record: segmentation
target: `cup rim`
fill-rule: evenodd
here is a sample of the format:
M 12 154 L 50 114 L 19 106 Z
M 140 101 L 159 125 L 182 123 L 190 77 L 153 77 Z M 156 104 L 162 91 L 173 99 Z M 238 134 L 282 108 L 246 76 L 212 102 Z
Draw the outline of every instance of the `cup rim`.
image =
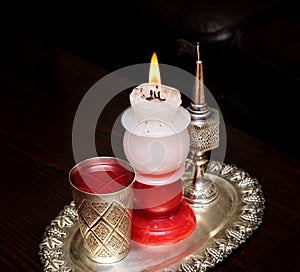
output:
M 81 161 L 74 165 L 69 171 L 68 176 L 69 182 L 72 187 L 73 188 L 79 192 L 89 195 L 94 196 L 105 196 L 117 194 L 131 187 L 134 182 L 135 182 L 136 178 L 136 172 L 133 166 L 128 161 L 112 156 L 97 156 L 89 158 L 88 158 Z M 133 174 L 133 177 L 130 183 L 122 188 L 116 191 L 109 193 L 92 193 L 81 190 L 77 187 L 71 182 L 71 174 L 80 166 L 82 167 L 90 162 L 90 161 L 99 160 L 99 159 L 108 160 L 113 160 L 124 165 L 129 168 Z

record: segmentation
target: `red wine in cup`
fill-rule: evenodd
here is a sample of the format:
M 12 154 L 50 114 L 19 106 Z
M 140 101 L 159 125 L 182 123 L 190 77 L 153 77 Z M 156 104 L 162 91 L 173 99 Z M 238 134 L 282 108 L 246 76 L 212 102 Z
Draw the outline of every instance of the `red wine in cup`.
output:
M 76 168 L 71 174 L 71 180 L 74 186 L 83 191 L 94 194 L 104 194 L 113 193 L 120 190 L 129 185 L 132 181 L 134 177 L 134 173 L 119 164 L 114 164 L 112 165 L 106 164 L 97 165 L 85 166 L 81 168 Z

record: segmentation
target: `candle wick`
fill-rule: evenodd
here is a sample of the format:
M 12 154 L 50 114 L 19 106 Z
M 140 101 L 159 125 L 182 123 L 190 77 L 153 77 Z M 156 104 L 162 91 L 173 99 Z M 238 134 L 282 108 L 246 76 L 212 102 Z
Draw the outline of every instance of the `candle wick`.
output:
M 145 99 L 147 100 L 152 100 L 153 98 L 153 92 L 151 89 L 149 94 L 150 96 Z
M 197 44 L 197 48 L 196 46 L 197 52 L 197 58 L 199 62 L 200 60 L 200 45 L 198 41 Z

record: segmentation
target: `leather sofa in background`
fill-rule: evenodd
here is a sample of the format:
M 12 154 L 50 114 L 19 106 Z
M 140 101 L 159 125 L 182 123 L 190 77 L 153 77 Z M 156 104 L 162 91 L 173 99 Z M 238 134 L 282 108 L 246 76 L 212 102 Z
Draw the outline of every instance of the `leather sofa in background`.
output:
M 175 44 L 177 38 L 182 38 L 194 44 L 199 40 L 201 51 L 201 57 L 204 63 L 204 77 L 206 85 L 219 103 L 226 122 L 290 152 L 296 155 L 300 155 L 300 134 L 297 127 L 299 122 L 298 100 L 300 72 L 300 21 L 299 10 L 297 1 L 262 0 L 231 1 L 209 0 L 211 1 L 170 0 L 164 1 L 145 0 L 136 2 L 139 10 L 139 20 L 150 28 L 154 29 L 154 33 L 161 33 L 169 37 L 168 44 Z M 184 56 L 170 57 L 177 50 L 170 51 L 171 46 L 167 45 L 161 54 L 168 56 L 169 62 L 194 73 L 194 63 L 191 57 Z M 159 48 L 163 48 L 162 43 Z
M 1 27 L 10 25 L 6 32 L 2 31 L 2 38 L 18 35 L 26 39 L 37 38 L 77 55 L 111 71 L 133 64 L 149 62 L 153 52 L 156 51 L 160 63 L 173 65 L 193 73 L 195 68 L 195 57 L 183 51 L 178 40 L 184 40 L 195 45 L 200 42 L 201 56 L 204 66 L 204 82 L 219 103 L 225 122 L 232 125 L 291 153 L 300 155 L 298 124 L 298 111 L 300 52 L 300 24 L 298 2 L 297 0 L 179 0 L 115 0 L 93 5 L 81 4 L 74 8 L 75 4 L 65 7 L 54 5 L 32 11 L 13 11 L 13 17 L 9 17 Z M 10 18 L 18 18 L 18 23 Z
M 248 25 L 239 34 L 236 42 L 237 62 L 238 71 L 236 85 L 230 89 L 227 100 L 230 108 L 234 109 L 239 117 L 239 123 L 241 128 L 261 137 L 265 140 L 288 150 L 299 155 L 300 151 L 299 145 L 300 135 L 298 128 L 300 113 L 299 109 L 300 75 L 300 24 L 299 9 L 296 2 L 277 7 L 273 9 L 267 14 Z M 242 120 L 248 120 L 244 123 Z

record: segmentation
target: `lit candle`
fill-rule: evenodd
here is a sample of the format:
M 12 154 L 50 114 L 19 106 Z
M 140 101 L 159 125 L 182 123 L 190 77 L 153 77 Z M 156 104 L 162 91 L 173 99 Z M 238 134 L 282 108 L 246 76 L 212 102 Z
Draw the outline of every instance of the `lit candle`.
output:
M 160 72 L 157 57 L 154 51 L 151 61 L 149 73 L 149 83 L 145 83 L 140 85 L 133 89 L 130 95 L 130 102 L 136 118 L 140 121 L 151 119 L 162 120 L 167 122 L 171 120 L 177 112 L 180 107 L 181 103 L 181 94 L 177 89 L 166 86 L 161 84 Z
M 133 89 L 130 95 L 131 106 L 122 114 L 122 123 L 125 129 L 123 144 L 125 155 L 136 171 L 134 207 L 132 226 L 132 240 L 145 244 L 158 245 L 175 242 L 186 237 L 193 231 L 196 219 L 192 210 L 186 201 L 182 199 L 182 183 L 181 178 L 185 169 L 185 161 L 189 151 L 190 140 L 187 129 L 191 119 L 189 112 L 181 106 L 181 94 L 177 89 L 161 84 L 159 67 L 156 54 L 154 53 L 151 60 L 148 83 L 144 83 Z
M 183 165 L 189 151 L 189 135 L 186 129 L 190 122 L 190 115 L 188 111 L 181 106 L 181 94 L 177 89 L 167 86 L 162 85 L 160 81 L 160 73 L 156 54 L 154 53 L 151 60 L 149 75 L 149 83 L 144 83 L 133 89 L 130 95 L 130 99 L 131 107 L 125 111 L 122 117 L 122 123 L 126 130 L 124 138 L 124 148 L 127 158 L 134 166 L 138 173 L 138 176 L 142 182 L 152 185 L 160 185 L 172 182 L 183 174 Z M 170 172 L 175 174 L 167 176 L 163 179 L 156 176 L 159 174 L 166 174 Z M 154 174 L 154 177 L 149 178 L 148 174 Z

